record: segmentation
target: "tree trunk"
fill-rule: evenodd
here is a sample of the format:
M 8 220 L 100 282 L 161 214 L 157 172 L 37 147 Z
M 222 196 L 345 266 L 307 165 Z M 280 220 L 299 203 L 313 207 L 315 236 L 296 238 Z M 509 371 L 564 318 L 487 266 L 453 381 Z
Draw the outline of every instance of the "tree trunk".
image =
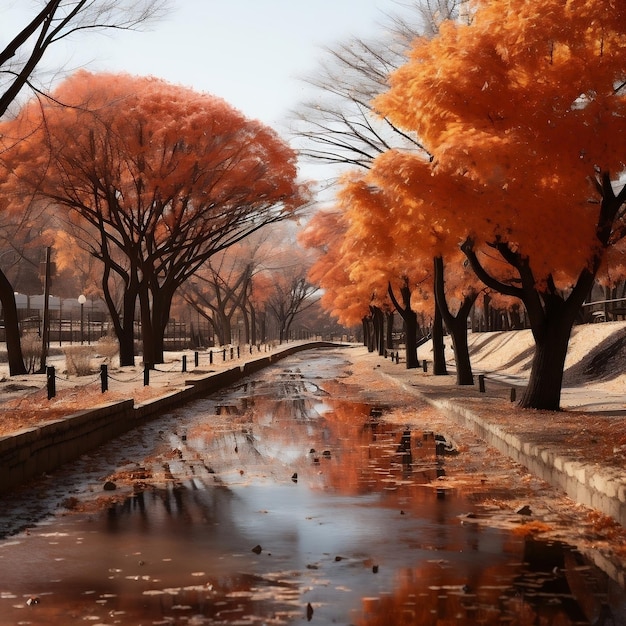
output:
M 463 318 L 459 317 L 453 319 L 448 325 L 448 329 L 451 335 L 455 360 L 457 374 L 456 381 L 456 385 L 474 385 L 474 380 L 469 353 L 467 327 L 467 318 Z
M 405 351 L 406 369 L 418 368 L 419 364 L 417 353 L 417 336 L 419 327 L 417 315 L 410 307 L 411 292 L 408 277 L 405 281 L 400 290 L 402 298 L 402 305 L 398 301 L 393 291 L 391 283 L 388 283 L 388 293 L 393 304 L 403 320 L 405 335 Z
M 244 306 L 240 306 L 240 312 L 242 316 L 244 331 L 244 344 L 252 344 L 251 337 L 251 329 L 250 318 L 248 312 Z
M 257 328 L 256 311 L 254 305 L 250 302 L 250 328 L 251 332 L 250 339 L 250 345 L 257 345 Z
M 417 337 L 419 329 L 417 314 L 413 311 L 409 309 L 403 317 L 405 332 L 405 347 L 406 369 L 413 369 L 419 367 L 419 364 L 417 348 Z
M 437 376 L 448 375 L 445 358 L 445 353 L 443 325 L 442 317 L 438 307 L 439 306 L 435 306 L 432 334 L 433 356 L 433 374 Z
M 142 285 L 139 291 L 141 330 L 142 344 L 143 362 L 145 366 L 153 367 L 156 362 L 155 343 L 155 330 L 153 326 L 153 321 L 150 309 L 149 297 L 148 290 L 146 285 Z
M 125 324 L 119 333 L 116 334 L 119 346 L 119 356 L 120 366 L 135 366 L 134 331 L 133 325 L 132 321 L 129 325 Z
M 561 319 L 555 319 L 552 323 L 547 325 L 540 338 L 536 339 L 531 371 L 528 384 L 519 402 L 519 406 L 523 408 L 531 408 L 556 411 L 560 410 L 560 400 L 564 367 L 572 325 Z
M 385 337 L 384 332 L 384 315 L 382 310 L 375 306 L 370 306 L 370 310 L 372 311 L 372 318 L 374 333 L 375 348 L 380 356 L 384 356 L 384 341 Z
M 366 344 L 369 352 L 373 352 L 375 348 L 375 336 L 374 325 L 373 314 L 365 318 L 365 326 L 364 330 L 366 331 Z
M 138 285 L 134 276 L 130 271 L 126 277 L 127 285 L 122 298 L 122 312 L 121 317 L 109 288 L 110 265 L 105 262 L 102 281 L 103 295 L 113 326 L 119 346 L 119 356 L 120 366 L 135 366 L 134 319 Z
M 171 304 L 175 292 L 176 286 L 171 282 L 161 286 L 156 290 L 151 290 L 152 300 L 152 308 L 151 312 L 153 335 L 153 341 L 152 350 L 153 358 L 150 362 L 151 364 L 164 363 L 165 345 L 165 336 L 170 319 Z
M 20 337 L 19 321 L 18 317 L 14 291 L 10 282 L 2 270 L 0 270 L 0 301 L 2 305 L 4 320 L 7 352 L 9 367 L 9 372 L 11 376 L 26 374 L 27 372 L 24 362 L 21 346 Z
M 474 292 L 465 296 L 456 316 L 451 313 L 446 300 L 444 265 L 442 257 L 435 257 L 434 264 L 435 298 L 437 307 L 441 313 L 442 319 L 451 336 L 452 340 L 457 376 L 456 385 L 473 385 L 474 381 L 469 354 L 468 344 L 467 329 L 469 314 L 478 294 Z
M 386 327 L 386 338 L 385 342 L 387 347 L 393 350 L 393 339 L 394 319 L 394 315 L 392 311 L 390 311 L 385 313 Z

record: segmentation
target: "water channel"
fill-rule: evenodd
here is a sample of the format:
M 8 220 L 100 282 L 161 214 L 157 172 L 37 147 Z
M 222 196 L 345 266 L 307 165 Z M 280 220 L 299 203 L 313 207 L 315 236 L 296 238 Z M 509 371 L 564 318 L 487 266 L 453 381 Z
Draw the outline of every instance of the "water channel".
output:
M 446 472 L 446 454 L 428 424 L 412 429 L 379 419 L 389 406 L 362 401 L 359 387 L 342 383 L 350 364 L 341 353 L 326 350 L 293 355 L 234 388 L 186 406 L 112 442 L 36 486 L 0 500 L 0 624 L 65 625 L 71 624 L 172 625 L 325 624 L 397 626 L 419 624 L 626 624 L 626 597 L 623 590 L 568 546 L 524 538 L 504 530 L 471 523 L 474 505 L 461 491 L 437 489 L 437 478 Z M 83 512 L 75 504 L 101 496 L 105 476 L 131 479 L 136 492 L 99 510 Z M 44 518 L 27 529 L 35 517 Z

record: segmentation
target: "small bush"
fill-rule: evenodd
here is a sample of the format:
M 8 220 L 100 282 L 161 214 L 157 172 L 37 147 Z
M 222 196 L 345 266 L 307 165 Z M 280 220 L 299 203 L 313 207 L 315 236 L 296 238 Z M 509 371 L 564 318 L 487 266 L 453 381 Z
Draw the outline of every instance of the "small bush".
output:
M 74 375 L 81 376 L 93 373 L 91 366 L 91 358 L 93 355 L 93 348 L 90 346 L 70 346 L 63 349 L 66 360 L 66 370 L 68 375 Z
M 28 330 L 23 333 L 21 339 L 22 356 L 23 356 L 25 366 L 28 372 L 31 373 L 35 372 L 39 365 L 42 353 L 42 339 L 38 332 L 34 330 Z
M 97 354 L 104 358 L 107 363 L 111 363 L 113 358 L 119 353 L 119 343 L 115 337 L 106 335 L 100 338 L 97 343 L 96 348 Z

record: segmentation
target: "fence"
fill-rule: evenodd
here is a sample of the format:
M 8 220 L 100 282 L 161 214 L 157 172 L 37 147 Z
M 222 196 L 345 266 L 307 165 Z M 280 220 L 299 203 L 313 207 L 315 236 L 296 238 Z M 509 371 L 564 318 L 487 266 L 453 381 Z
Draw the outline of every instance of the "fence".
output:
M 108 391 L 110 383 L 120 382 L 125 383 L 132 382 L 143 377 L 143 386 L 149 386 L 151 377 L 170 374 L 176 371 L 182 373 L 188 372 L 192 363 L 188 359 L 188 355 L 182 354 L 180 364 L 176 361 L 169 364 L 169 369 L 164 369 L 165 363 L 159 368 L 152 364 L 144 364 L 143 371 L 132 378 L 123 380 L 110 375 L 108 364 L 101 364 L 96 378 L 85 381 L 84 386 L 95 384 L 99 382 L 102 393 Z M 193 354 L 193 368 L 199 368 L 201 359 L 204 365 L 215 366 L 232 362 L 244 358 L 248 358 L 274 351 L 274 346 L 266 344 L 238 346 L 228 346 L 201 352 L 196 350 Z M 46 384 L 48 401 L 56 396 L 57 380 L 67 380 L 57 376 L 56 366 L 46 366 Z

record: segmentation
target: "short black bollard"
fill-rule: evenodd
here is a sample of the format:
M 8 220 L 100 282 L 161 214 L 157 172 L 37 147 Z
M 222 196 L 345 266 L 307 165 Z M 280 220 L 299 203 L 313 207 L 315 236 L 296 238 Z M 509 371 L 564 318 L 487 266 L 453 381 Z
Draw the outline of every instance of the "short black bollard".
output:
M 187 372 L 187 357 L 186 355 L 182 355 L 182 371 L 183 373 Z
M 101 364 L 100 368 L 101 390 L 102 394 L 108 390 L 108 369 L 106 364 Z
M 224 348 L 223 351 L 223 361 L 226 361 L 226 348 Z
M 150 373 L 150 365 L 146 363 L 145 365 L 144 363 L 144 374 L 143 379 L 144 377 L 143 385 L 145 386 L 149 386 L 149 382 L 150 376 L 149 371 Z
M 486 392 L 485 391 L 485 377 L 483 374 L 479 374 L 478 378 L 479 382 L 479 391 L 482 393 Z
M 395 358 L 396 364 L 399 364 L 400 360 L 400 357 L 399 352 L 400 351 L 396 352 L 396 354 Z
M 56 383 L 55 370 L 54 366 L 47 366 L 46 369 L 47 393 L 48 400 L 54 398 L 56 394 Z
M 213 362 L 213 352 L 211 349 L 209 352 L 209 362 L 212 366 Z
M 514 387 L 512 387 L 510 391 L 510 400 L 511 402 L 515 402 L 516 398 L 516 388 Z
M 423 372 L 427 372 L 428 371 L 427 362 L 426 360 L 423 360 L 422 364 Z
M 198 351 L 195 351 L 194 354 L 194 366 L 197 367 L 198 367 L 199 363 L 199 355 Z
M 237 349 L 237 357 L 239 360 L 240 356 L 240 347 L 238 344 Z
M 230 359 L 233 360 L 234 358 L 234 349 L 232 346 L 230 349 Z

